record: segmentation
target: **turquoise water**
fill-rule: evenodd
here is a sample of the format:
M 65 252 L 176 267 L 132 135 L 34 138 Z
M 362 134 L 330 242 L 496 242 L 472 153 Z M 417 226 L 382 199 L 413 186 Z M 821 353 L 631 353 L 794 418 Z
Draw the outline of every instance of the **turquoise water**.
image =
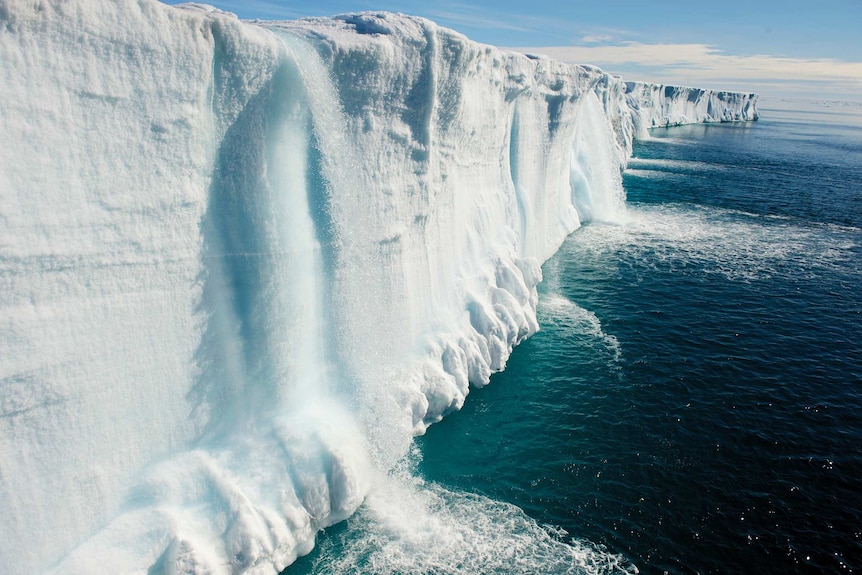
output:
M 321 534 L 317 550 L 287 572 L 416 573 L 789 573 L 860 572 L 862 565 L 862 122 L 850 114 L 765 111 L 762 121 L 752 124 L 687 126 L 653 131 L 651 140 L 638 143 L 624 181 L 629 205 L 625 221 L 612 225 L 588 225 L 574 233 L 543 269 L 539 308 L 541 331 L 514 351 L 505 372 L 492 377 L 491 385 L 471 393 L 464 408 L 430 429 L 403 466 L 354 518 Z

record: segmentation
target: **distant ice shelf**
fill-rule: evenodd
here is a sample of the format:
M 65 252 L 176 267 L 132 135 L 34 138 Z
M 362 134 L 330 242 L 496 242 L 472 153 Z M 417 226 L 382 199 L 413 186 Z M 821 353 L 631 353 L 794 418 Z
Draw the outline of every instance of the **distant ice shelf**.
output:
M 626 82 L 626 101 L 631 111 L 636 137 L 645 137 L 650 128 L 689 124 L 743 121 L 756 121 L 759 116 L 756 105 L 758 100 L 757 94 L 720 91 L 638 82 Z
M 597 69 L 499 51 L 420 18 L 379 12 L 278 23 L 248 23 L 208 6 L 98 0 L 46 1 L 0 1 L 0 421 L 0 573 L 275 573 L 312 548 L 316 531 L 350 516 L 426 427 L 462 405 L 471 386 L 485 386 L 491 373 L 503 369 L 513 347 L 537 330 L 536 303 L 542 263 L 585 221 L 615 221 L 626 213 L 621 175 L 636 131 L 672 123 L 756 118 L 755 96 L 632 85 Z

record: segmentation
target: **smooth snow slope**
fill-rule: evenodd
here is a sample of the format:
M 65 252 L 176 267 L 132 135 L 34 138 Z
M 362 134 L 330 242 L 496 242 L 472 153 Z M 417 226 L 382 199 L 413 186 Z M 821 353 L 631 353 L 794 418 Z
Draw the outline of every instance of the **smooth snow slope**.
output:
M 315 531 L 350 515 L 426 426 L 462 405 L 470 384 L 485 385 L 491 372 L 502 369 L 513 346 L 537 329 L 535 310 L 540 265 L 584 219 L 616 219 L 624 210 L 620 174 L 634 129 L 622 82 L 595 69 L 505 53 L 415 17 L 368 14 L 260 26 L 203 6 L 169 7 L 150 0 L 41 2 L 0 0 L 0 425 L 0 573 L 273 573 L 312 547 Z

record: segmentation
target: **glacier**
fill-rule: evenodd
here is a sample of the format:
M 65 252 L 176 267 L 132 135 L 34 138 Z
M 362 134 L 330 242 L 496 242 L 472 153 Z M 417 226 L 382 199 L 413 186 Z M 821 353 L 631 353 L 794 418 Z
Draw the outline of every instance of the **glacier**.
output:
M 463 404 L 471 386 L 482 386 L 503 367 L 513 347 L 535 332 L 540 265 L 585 221 L 618 221 L 625 213 L 621 174 L 634 138 L 654 126 L 690 122 L 756 119 L 756 96 L 624 82 L 592 66 L 573 66 L 482 45 L 424 19 L 385 13 L 364 13 L 287 22 L 247 22 L 203 4 L 168 6 L 155 2 L 0 0 L 0 452 L 0 571 L 7 573 L 275 573 L 312 548 L 317 530 L 350 517 L 408 452 L 413 437 Z
M 719 91 L 642 82 L 626 82 L 626 101 L 632 113 L 632 120 L 636 135 L 642 138 L 647 137 L 650 128 L 699 123 L 746 121 L 755 121 L 760 117 L 756 107 L 758 96 L 753 93 L 746 93 Z

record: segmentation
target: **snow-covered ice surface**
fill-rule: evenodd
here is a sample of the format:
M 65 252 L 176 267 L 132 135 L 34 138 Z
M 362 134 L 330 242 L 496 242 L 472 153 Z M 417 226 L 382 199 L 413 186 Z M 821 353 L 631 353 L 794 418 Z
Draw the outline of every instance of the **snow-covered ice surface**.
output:
M 471 384 L 479 387 L 504 366 L 512 347 L 535 331 L 539 266 L 584 219 L 613 220 L 625 215 L 620 176 L 636 128 L 623 82 L 592 67 L 576 67 L 499 51 L 418 18 L 388 14 L 362 14 L 275 24 L 247 23 L 205 5 L 170 7 L 154 2 L 0 0 L 0 402 L 0 573 L 274 573 L 311 548 L 316 530 L 348 517 L 409 449 L 411 438 L 462 404 Z M 733 117 L 746 117 L 750 99 L 718 97 Z

